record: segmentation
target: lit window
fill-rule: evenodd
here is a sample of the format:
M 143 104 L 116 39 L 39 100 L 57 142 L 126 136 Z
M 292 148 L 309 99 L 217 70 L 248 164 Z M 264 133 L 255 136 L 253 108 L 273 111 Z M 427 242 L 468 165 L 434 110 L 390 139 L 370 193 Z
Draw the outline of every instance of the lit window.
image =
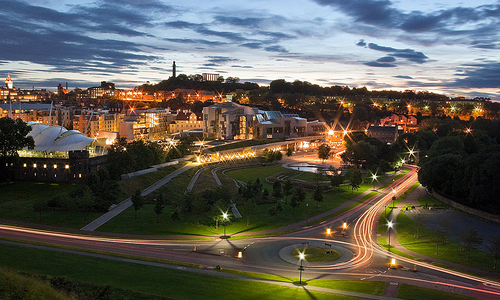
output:
M 42 166 L 45 168 L 47 168 L 47 165 L 45 164 Z
M 57 164 L 54 164 L 53 167 L 55 169 L 57 169 Z
M 36 168 L 37 166 L 37 164 L 35 162 L 33 165 L 33 168 Z
M 69 165 L 65 165 L 65 169 L 69 169 Z
M 83 177 L 82 176 L 81 172 L 79 175 L 79 178 Z
M 27 167 L 27 164 L 25 163 L 24 162 L 23 167 Z

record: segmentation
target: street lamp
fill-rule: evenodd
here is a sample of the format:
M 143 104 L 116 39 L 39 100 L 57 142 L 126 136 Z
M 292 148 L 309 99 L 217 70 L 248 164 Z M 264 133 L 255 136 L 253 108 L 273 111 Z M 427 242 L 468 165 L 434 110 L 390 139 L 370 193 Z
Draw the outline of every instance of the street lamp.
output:
M 377 175 L 376 174 L 372 174 L 372 180 L 373 186 L 373 190 L 375 190 L 375 182 L 377 179 Z
M 389 221 L 388 224 L 388 249 L 390 252 L 390 238 L 391 234 L 390 231 L 393 225 L 392 221 Z
M 228 214 L 227 213 L 223 213 L 222 218 L 223 216 L 224 228 L 224 237 L 223 235 L 224 239 L 226 236 L 226 227 L 228 218 Z
M 303 260 L 305 259 L 305 255 L 304 253 L 300 253 L 299 255 L 300 265 L 298 269 L 299 271 L 299 284 L 301 284 L 302 273 L 304 269 L 303 264 Z

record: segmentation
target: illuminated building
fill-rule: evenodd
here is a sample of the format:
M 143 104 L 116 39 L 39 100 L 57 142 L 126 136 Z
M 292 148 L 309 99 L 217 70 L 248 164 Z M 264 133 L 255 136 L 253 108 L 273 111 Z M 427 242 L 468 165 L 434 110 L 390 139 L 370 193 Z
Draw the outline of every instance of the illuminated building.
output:
M 10 75 L 9 73 L 5 81 L 6 87 L 6 88 L 10 90 L 13 89 L 13 82 L 10 76 Z
M 119 136 L 125 138 L 129 141 L 137 139 L 152 140 L 165 138 L 167 135 L 168 124 L 172 121 L 175 116 L 169 109 L 151 109 L 149 110 L 134 110 L 129 112 L 119 124 Z
M 217 103 L 211 106 L 203 108 L 203 128 L 204 136 L 208 138 L 227 139 L 277 139 L 303 137 L 310 135 L 320 135 L 325 133 L 326 129 L 326 123 L 317 121 L 309 123 L 305 118 L 300 117 L 296 114 L 283 114 L 278 111 L 261 111 L 257 109 L 228 101 L 220 103 Z
M 184 131 L 196 129 L 202 129 L 203 125 L 203 113 L 194 113 L 187 111 L 189 112 L 180 112 L 175 116 L 173 121 L 169 124 L 169 128 L 168 133 L 178 133 Z

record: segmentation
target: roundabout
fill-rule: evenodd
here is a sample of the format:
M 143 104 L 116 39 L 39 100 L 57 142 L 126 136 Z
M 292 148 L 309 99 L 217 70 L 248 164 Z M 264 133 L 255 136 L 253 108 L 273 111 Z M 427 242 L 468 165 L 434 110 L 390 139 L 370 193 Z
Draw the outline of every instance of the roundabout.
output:
M 296 265 L 300 264 L 299 251 L 304 253 L 305 257 L 302 265 L 312 268 L 322 268 L 326 267 L 328 268 L 348 264 L 355 256 L 351 250 L 347 248 L 347 245 L 342 245 L 335 241 L 324 241 L 315 240 L 307 242 L 292 244 L 284 247 L 279 250 L 279 255 L 281 259 L 290 264 Z M 308 260 L 308 251 L 312 257 L 314 255 L 315 258 Z M 322 253 L 326 254 L 323 256 L 320 254 Z

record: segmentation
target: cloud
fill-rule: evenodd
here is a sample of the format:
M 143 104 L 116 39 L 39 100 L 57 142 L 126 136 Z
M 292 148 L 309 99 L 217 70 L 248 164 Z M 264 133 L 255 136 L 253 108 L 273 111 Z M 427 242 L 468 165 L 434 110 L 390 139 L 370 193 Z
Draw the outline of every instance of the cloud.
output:
M 246 47 L 252 49 L 259 49 L 263 47 L 262 43 L 260 42 L 251 42 L 247 43 L 241 44 L 241 46 Z
M 171 38 L 164 38 L 163 40 L 176 43 L 183 44 L 199 44 L 211 46 L 219 46 L 226 45 L 229 43 L 218 41 L 211 41 L 203 39 L 191 39 Z
M 490 63 L 474 65 L 468 66 L 469 70 L 464 70 L 457 74 L 458 76 L 462 77 L 449 84 L 449 86 L 457 87 L 462 88 L 498 88 L 500 85 L 500 77 L 498 76 L 500 73 L 500 61 L 495 63 Z
M 358 46 L 365 47 L 367 45 L 365 41 L 362 39 L 361 40 L 360 39 L 356 45 Z
M 389 63 L 394 62 L 397 60 L 394 57 L 390 56 L 387 56 L 377 59 L 377 62 L 384 63 Z
M 233 65 L 230 67 L 237 68 L 242 68 L 249 69 L 254 67 L 252 66 L 245 66 L 237 65 Z
M 413 77 L 405 75 L 396 75 L 398 76 L 394 76 L 392 77 L 403 79 L 413 79 Z
M 404 58 L 410 61 L 416 62 L 420 64 L 425 63 L 428 58 L 426 55 L 421 52 L 418 52 L 412 49 L 398 49 L 390 47 L 380 46 L 376 44 L 372 43 L 368 43 L 368 48 L 373 50 L 390 53 L 390 56 Z
M 445 38 L 451 35 L 474 36 L 474 32 L 481 32 L 489 34 L 497 35 L 498 29 L 498 19 L 500 16 L 500 3 L 475 7 L 456 7 L 442 10 L 426 12 L 418 11 L 407 12 L 396 8 L 391 0 L 312 0 L 320 5 L 332 7 L 335 11 L 340 11 L 354 19 L 353 27 L 360 28 L 364 25 L 379 28 L 397 29 L 409 33 L 430 33 Z M 497 24 L 496 26 L 490 27 L 483 25 L 488 23 Z M 469 28 L 466 30 L 462 29 L 465 25 Z
M 253 17 L 245 18 L 234 17 L 224 16 L 218 15 L 220 16 L 215 16 L 214 19 L 218 22 L 225 24 L 236 26 L 255 28 L 260 27 L 260 25 L 267 19 L 263 18 L 257 18 Z
M 264 48 L 266 51 L 273 52 L 285 53 L 289 53 L 290 52 L 281 46 L 277 45 L 272 45 L 274 46 L 269 46 Z
M 209 56 L 205 57 L 208 58 L 209 64 L 204 64 L 204 66 L 218 66 L 226 64 L 230 62 L 231 62 L 239 61 L 239 59 L 229 58 L 231 57 L 219 56 Z
M 382 63 L 375 61 L 371 61 L 373 62 L 365 62 L 364 64 L 368 66 L 375 67 L 396 67 L 396 65 L 394 64 L 386 63 Z

